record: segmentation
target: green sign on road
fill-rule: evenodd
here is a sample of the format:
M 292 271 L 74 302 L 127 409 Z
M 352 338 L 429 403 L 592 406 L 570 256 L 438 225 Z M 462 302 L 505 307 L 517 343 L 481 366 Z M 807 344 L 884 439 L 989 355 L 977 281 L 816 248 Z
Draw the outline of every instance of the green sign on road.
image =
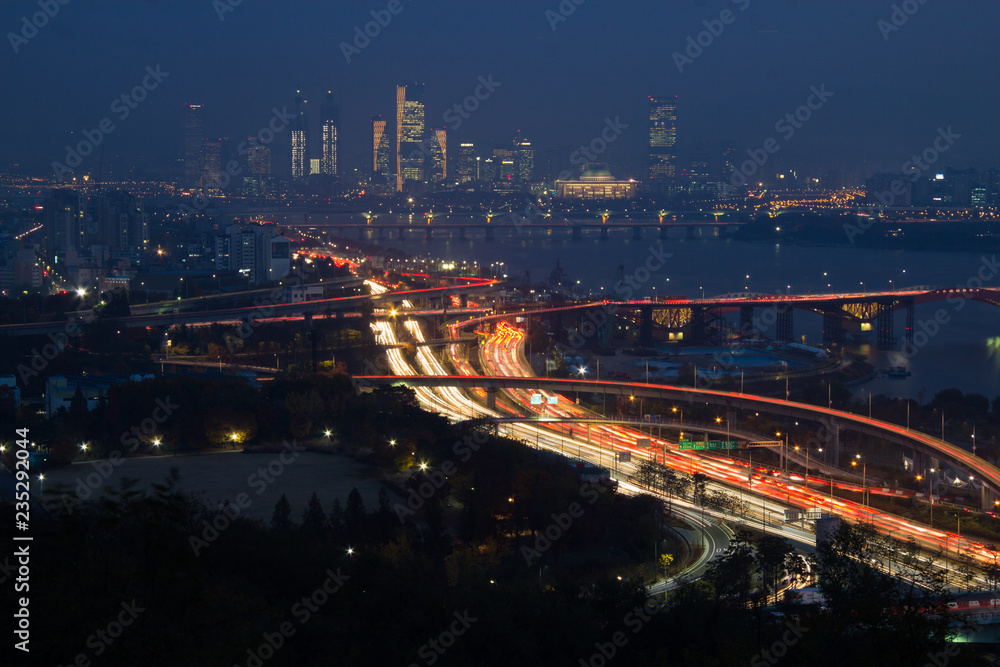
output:
M 695 442 L 688 439 L 681 439 L 679 442 L 679 449 L 684 450 L 700 451 L 709 450 L 728 450 L 737 449 L 738 441 L 711 441 Z

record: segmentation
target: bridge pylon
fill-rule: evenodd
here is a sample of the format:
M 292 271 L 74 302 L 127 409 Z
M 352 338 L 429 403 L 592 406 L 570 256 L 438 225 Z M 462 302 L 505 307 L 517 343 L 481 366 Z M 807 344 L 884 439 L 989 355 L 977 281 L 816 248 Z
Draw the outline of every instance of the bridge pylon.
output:
M 782 304 L 776 307 L 777 313 L 777 339 L 782 342 L 793 342 L 793 308 L 789 305 Z
M 753 320 L 754 310 L 754 306 L 740 306 L 740 334 L 742 338 L 755 338 L 756 334 Z
M 894 345 L 896 341 L 894 334 L 894 313 L 891 302 L 877 304 L 876 326 L 877 330 L 877 344 L 881 347 L 890 347 Z
M 823 314 L 823 327 L 822 338 L 824 342 L 839 342 L 843 340 L 843 316 L 839 311 L 833 310 L 826 310 Z

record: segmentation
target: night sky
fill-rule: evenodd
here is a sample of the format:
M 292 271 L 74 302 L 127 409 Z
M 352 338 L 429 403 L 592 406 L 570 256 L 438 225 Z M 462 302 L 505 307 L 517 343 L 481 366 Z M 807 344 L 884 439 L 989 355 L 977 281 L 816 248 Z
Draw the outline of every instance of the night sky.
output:
M 941 126 L 963 135 L 939 166 L 1000 167 L 997 122 L 1000 3 L 995 0 L 928 0 L 886 41 L 877 21 L 891 18 L 893 2 L 876 0 L 587 0 L 553 30 L 545 10 L 559 11 L 559 1 L 402 0 L 403 11 L 349 65 L 339 47 L 389 1 L 356 2 L 244 0 L 220 21 L 216 6 L 231 0 L 71 0 L 15 54 L 7 32 L 20 32 L 22 16 L 39 11 L 37 3 L 7 0 L 0 4 L 0 26 L 5 36 L 0 62 L 4 92 L 0 170 L 15 162 L 31 173 L 45 174 L 73 137 L 111 116 L 111 101 L 141 82 L 147 66 L 159 66 L 170 75 L 107 138 L 105 158 L 110 169 L 132 164 L 171 167 L 182 152 L 182 107 L 191 101 L 207 104 L 207 134 L 244 138 L 269 122 L 272 107 L 290 106 L 297 87 L 309 98 L 315 135 L 321 94 L 332 88 L 342 107 L 342 167 L 361 166 L 369 151 L 369 116 L 376 112 L 392 119 L 395 83 L 413 80 L 426 82 L 427 126 L 440 128 L 445 110 L 474 92 L 478 77 L 492 75 L 502 86 L 448 139 L 451 146 L 474 140 L 484 155 L 492 141 L 507 142 L 516 128 L 544 151 L 549 145 L 570 150 L 598 135 L 607 116 L 631 125 L 603 157 L 622 176 L 640 176 L 644 163 L 646 95 L 677 94 L 680 156 L 698 141 L 735 140 L 743 152 L 776 135 L 774 122 L 806 101 L 811 86 L 825 85 L 835 95 L 789 141 L 783 141 L 778 164 L 811 168 L 897 170 L 912 154 L 930 146 Z M 700 56 L 680 73 L 672 57 L 725 8 L 736 17 Z M 276 166 L 284 169 L 288 138 L 274 142 Z

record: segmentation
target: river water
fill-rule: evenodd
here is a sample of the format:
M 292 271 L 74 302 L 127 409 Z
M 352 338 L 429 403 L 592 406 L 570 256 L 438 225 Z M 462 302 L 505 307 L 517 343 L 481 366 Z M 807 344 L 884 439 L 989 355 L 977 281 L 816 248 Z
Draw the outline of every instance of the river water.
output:
M 715 235 L 713 228 L 699 228 L 694 238 L 687 238 L 683 229 L 672 230 L 669 238 L 661 240 L 655 229 L 644 230 L 642 239 L 633 239 L 631 229 L 612 230 L 607 240 L 601 240 L 598 230 L 585 231 L 581 239 L 574 240 L 569 228 L 547 229 L 527 223 L 518 229 L 509 224 L 497 227 L 494 240 L 486 240 L 482 231 L 470 228 L 466 239 L 460 239 L 458 230 L 439 229 L 429 241 L 416 228 L 400 241 L 394 232 L 391 238 L 369 242 L 444 261 L 476 261 L 485 266 L 501 262 L 509 276 L 529 276 L 533 282 L 544 282 L 558 261 L 572 284 L 579 280 L 579 289 L 595 296 L 612 291 L 619 265 L 624 267 L 624 276 L 643 277 L 640 266 L 657 267 L 634 291 L 633 297 L 679 295 L 708 297 L 734 292 L 798 293 L 885 291 L 913 286 L 964 287 L 975 283 L 977 273 L 990 274 L 993 254 L 807 246 L 770 243 L 749 243 Z M 879 378 L 864 385 L 865 391 L 926 400 L 943 388 L 954 387 L 995 398 L 1000 392 L 1000 308 L 974 301 L 938 302 L 916 306 L 917 335 L 915 352 L 905 354 L 900 350 L 878 350 L 874 343 L 850 342 L 847 349 L 866 355 L 877 368 L 906 365 L 913 374 L 905 378 Z M 812 344 L 821 343 L 822 317 L 795 310 L 795 340 Z M 310 225 L 321 229 L 345 222 L 358 223 L 353 216 L 311 217 Z M 896 313 L 895 331 L 901 347 L 906 315 L 901 311 Z M 1000 288 L 1000 275 L 993 275 L 983 284 Z M 943 323 L 936 328 L 931 322 L 936 318 Z M 347 238 L 358 238 L 353 230 Z

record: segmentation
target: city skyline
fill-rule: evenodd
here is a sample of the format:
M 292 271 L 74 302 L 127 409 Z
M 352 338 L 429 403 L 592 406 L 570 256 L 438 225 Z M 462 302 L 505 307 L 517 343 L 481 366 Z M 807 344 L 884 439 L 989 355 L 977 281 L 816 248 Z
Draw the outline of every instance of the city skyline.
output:
M 193 63 L 157 36 L 130 46 L 132 53 L 80 95 L 71 82 L 61 87 L 78 100 L 70 109 L 48 90 L 39 92 L 43 112 L 23 120 L 29 131 L 0 147 L 0 168 L 15 163 L 32 175 L 51 170 L 51 162 L 63 159 L 68 141 L 95 127 L 107 113 L 110 101 L 135 84 L 145 66 L 161 65 L 171 76 L 106 138 L 104 161 L 108 171 L 120 173 L 129 166 L 166 173 L 179 157 L 177 129 L 152 134 L 151 127 L 178 128 L 178 109 L 194 100 L 212 110 L 205 132 L 212 136 L 243 136 L 264 125 L 272 107 L 288 106 L 288 75 L 313 98 L 333 89 L 343 103 L 340 161 L 354 169 L 367 162 L 367 119 L 392 105 L 390 88 L 396 81 L 417 78 L 427 85 L 428 125 L 439 127 L 438 116 L 473 93 L 479 76 L 492 76 L 504 85 L 458 128 L 448 127 L 454 141 L 483 145 L 519 126 L 540 145 L 571 148 L 590 139 L 605 117 L 620 116 L 625 123 L 643 125 L 645 96 L 661 94 L 678 95 L 679 153 L 687 154 L 697 141 L 735 140 L 745 150 L 769 138 L 776 121 L 803 103 L 811 86 L 826 84 L 837 97 L 776 159 L 795 166 L 876 172 L 894 170 L 933 140 L 937 128 L 952 126 L 968 140 L 957 145 L 944 164 L 983 169 L 993 166 L 1000 147 L 991 136 L 989 71 L 981 40 L 948 41 L 951 54 L 967 64 L 955 80 L 946 79 L 942 62 L 922 48 L 948 11 L 949 21 L 975 16 L 968 29 L 977 32 L 998 11 L 995 5 L 975 2 L 947 8 L 929 4 L 886 40 L 878 23 L 890 18 L 892 9 L 867 3 L 817 4 L 808 16 L 801 11 L 752 5 L 691 63 L 675 64 L 674 52 L 687 57 L 688 38 L 696 38 L 727 3 L 672 9 L 644 4 L 649 20 L 633 26 L 627 49 L 607 48 L 568 52 L 568 44 L 593 42 L 612 10 L 592 2 L 552 28 L 543 11 L 520 6 L 508 16 L 486 7 L 461 7 L 438 28 L 444 38 L 427 46 L 420 66 L 397 55 L 421 43 L 431 17 L 408 7 L 389 28 L 395 36 L 376 39 L 348 63 L 334 46 L 354 39 L 352 28 L 371 20 L 366 11 L 328 8 L 312 3 L 275 14 L 273 9 L 242 5 L 220 18 L 196 3 L 180 2 L 176 12 L 107 3 L 137 23 L 191 21 L 191 39 L 212 36 L 214 53 L 232 42 L 231 30 L 248 30 L 265 21 L 291 24 L 309 18 L 309 31 L 334 20 L 345 28 L 332 38 L 328 57 L 293 64 L 265 42 L 249 59 L 270 62 L 266 75 L 250 86 L 240 66 L 215 57 L 227 94 L 208 81 L 200 82 Z M 45 68 L 57 91 L 67 72 L 49 66 L 52 42 L 61 37 L 71 46 L 116 24 L 102 11 L 80 16 L 79 32 L 55 23 L 19 49 L 10 72 L 14 85 Z M 454 22 L 474 18 L 531 44 L 522 57 L 497 59 L 475 48 Z M 604 159 L 635 175 L 645 168 L 642 132 L 634 132 L 610 147 Z M 660 63 L 653 71 L 584 82 L 579 70 L 632 66 L 641 59 Z M 942 79 L 934 94 L 916 94 L 909 81 L 918 76 Z M 838 44 L 835 35 L 849 24 L 862 41 L 850 49 Z M 796 52 L 796 59 L 779 66 L 767 58 L 774 50 Z M 16 7 L 4 6 L 0 19 L 15 27 L 22 17 Z M 434 66 L 452 55 L 457 47 L 470 55 L 446 69 Z M 96 65 L 105 52 L 98 49 L 79 58 Z M 542 71 L 555 67 L 562 75 L 543 84 Z M 862 66 L 878 55 L 879 70 Z M 862 119 L 862 107 L 881 110 Z M 72 5 L 60 17 L 76 19 Z

